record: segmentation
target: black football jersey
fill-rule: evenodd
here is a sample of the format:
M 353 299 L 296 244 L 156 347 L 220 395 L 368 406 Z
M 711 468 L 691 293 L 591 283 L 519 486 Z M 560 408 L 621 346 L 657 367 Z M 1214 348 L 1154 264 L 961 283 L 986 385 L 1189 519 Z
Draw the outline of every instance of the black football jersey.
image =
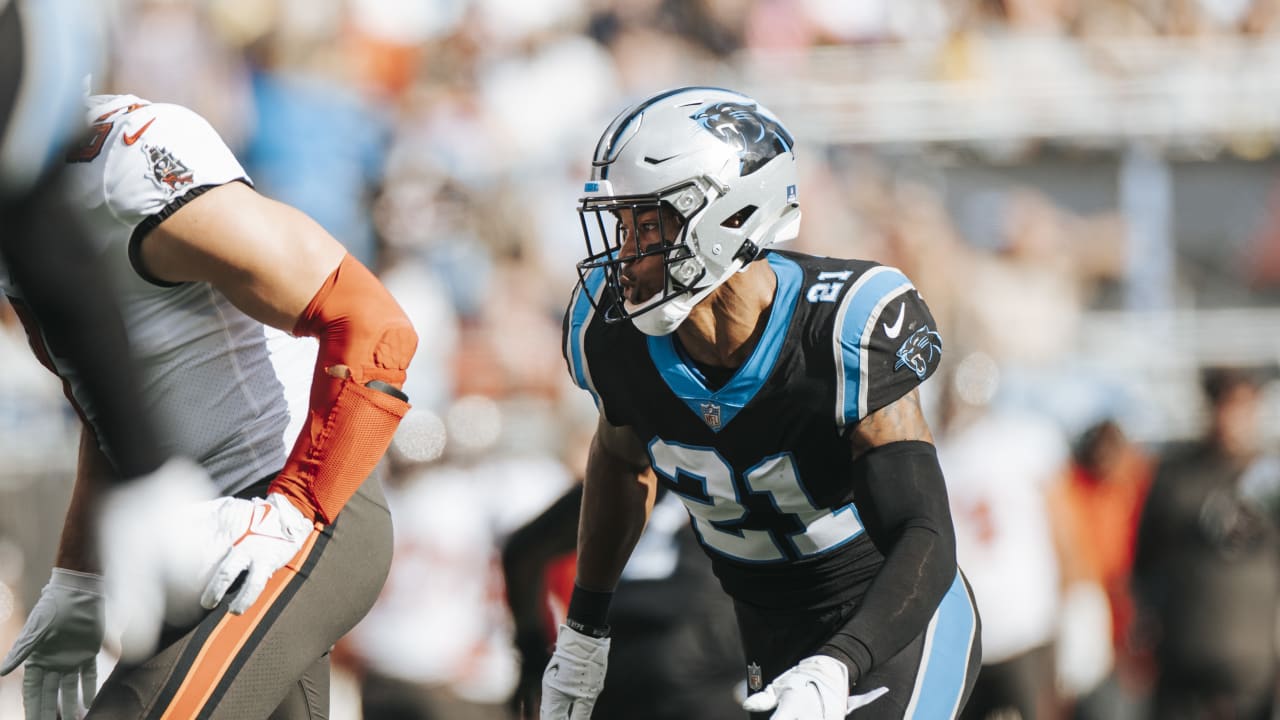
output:
M 610 424 L 631 427 L 647 446 L 650 461 L 660 480 L 681 497 L 724 590 L 737 599 L 766 607 L 816 607 L 859 597 L 884 560 L 864 532 L 853 487 L 853 468 L 847 430 L 860 419 L 908 393 L 932 373 L 940 360 L 941 340 L 928 307 L 901 271 L 871 262 L 771 251 L 764 257 L 779 279 L 766 328 L 748 360 L 722 386 L 711 385 L 680 347 L 675 335 L 646 337 L 629 322 L 607 323 L 595 309 L 609 290 L 599 269 L 573 294 L 564 322 L 564 355 L 575 383 L 589 391 Z

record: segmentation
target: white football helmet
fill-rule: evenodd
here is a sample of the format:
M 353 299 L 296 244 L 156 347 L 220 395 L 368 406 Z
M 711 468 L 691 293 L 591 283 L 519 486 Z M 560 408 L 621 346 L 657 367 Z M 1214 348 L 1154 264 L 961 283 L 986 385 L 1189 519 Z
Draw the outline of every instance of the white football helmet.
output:
M 800 214 L 792 136 L 773 114 L 750 97 L 724 88 L 688 87 L 663 92 L 621 112 L 603 133 L 595 149 L 591 179 L 586 183 L 579 210 L 589 256 L 576 266 L 583 286 L 592 270 L 603 267 L 608 288 L 599 307 L 608 322 L 630 319 L 645 334 L 664 335 L 674 331 L 699 301 L 775 242 L 794 238 L 798 233 Z M 665 205 L 683 220 L 676 240 L 652 251 L 621 257 L 620 210 L 656 209 Z M 619 281 L 623 263 L 650 254 L 663 254 L 666 266 L 665 290 L 636 306 L 624 298 Z

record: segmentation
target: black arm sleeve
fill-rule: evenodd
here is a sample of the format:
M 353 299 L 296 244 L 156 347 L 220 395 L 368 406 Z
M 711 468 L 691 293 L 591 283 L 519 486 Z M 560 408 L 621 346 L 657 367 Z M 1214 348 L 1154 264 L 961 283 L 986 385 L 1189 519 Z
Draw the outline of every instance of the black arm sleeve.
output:
M 854 615 L 818 652 L 841 660 L 849 669 L 850 690 L 873 666 L 896 655 L 924 630 L 956 576 L 955 538 L 945 485 L 934 447 L 923 441 L 901 441 L 870 449 L 854 463 L 854 488 L 859 512 L 871 540 L 886 558 Z
M 54 178 L 48 178 L 24 199 L 6 204 L 1 212 L 6 230 L 0 234 L 0 251 L 44 335 L 49 350 L 72 365 L 81 377 L 101 420 L 96 429 L 105 436 L 99 439 L 109 448 L 122 480 L 156 471 L 166 458 L 143 404 L 115 294 L 101 268 L 95 262 L 77 214 L 66 202 Z

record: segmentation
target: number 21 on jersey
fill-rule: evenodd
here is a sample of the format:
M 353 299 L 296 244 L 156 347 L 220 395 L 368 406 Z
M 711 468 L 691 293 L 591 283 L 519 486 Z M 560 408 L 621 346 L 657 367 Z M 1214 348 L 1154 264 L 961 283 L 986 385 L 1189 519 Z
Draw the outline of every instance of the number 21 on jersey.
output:
M 853 271 L 828 271 L 819 273 L 817 278 L 819 282 L 815 283 L 809 287 L 806 293 L 807 300 L 812 303 L 825 302 L 834 302 L 837 298 L 845 283 L 851 275 Z
M 862 532 L 863 527 L 852 504 L 833 510 L 815 507 L 799 478 L 791 453 L 784 453 L 766 458 L 746 471 L 737 483 L 733 469 L 715 449 L 682 445 L 655 438 L 648 447 L 654 470 L 678 487 L 681 476 L 702 484 L 703 498 L 677 491 L 693 519 L 695 528 L 703 544 L 723 555 L 744 562 L 769 563 L 817 555 L 843 544 Z M 778 529 L 750 529 L 743 527 L 753 513 L 743 506 L 740 487 L 748 493 L 766 495 L 774 509 L 771 515 L 779 519 Z M 791 516 L 799 522 L 801 531 L 781 530 L 783 516 Z M 769 518 L 758 518 L 770 527 Z

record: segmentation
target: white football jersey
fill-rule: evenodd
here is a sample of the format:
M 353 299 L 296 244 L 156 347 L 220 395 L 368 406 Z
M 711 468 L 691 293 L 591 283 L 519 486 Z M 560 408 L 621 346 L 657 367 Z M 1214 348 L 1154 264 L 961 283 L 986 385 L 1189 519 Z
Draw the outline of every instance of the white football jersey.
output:
M 315 339 L 294 337 L 248 317 L 208 283 L 168 284 L 147 279 L 132 260 L 132 240 L 208 187 L 250 179 L 215 130 L 196 113 L 176 105 L 152 104 L 133 96 L 90 96 L 88 118 L 93 138 L 72 157 L 70 176 L 77 201 L 86 209 L 94 248 L 121 296 L 121 310 L 137 366 L 143 396 L 168 450 L 199 460 L 224 492 L 236 491 L 281 469 L 305 418 L 317 346 Z M 90 424 L 99 421 L 75 372 L 54 356 L 51 360 Z M 3 278 L 5 292 L 13 296 L 17 291 Z
M 1065 439 L 1052 423 L 1034 414 L 995 410 L 941 439 L 937 448 L 945 476 L 955 529 L 957 559 L 971 585 L 982 619 L 981 635 L 984 664 L 999 663 L 1051 642 L 1056 632 L 1059 615 L 1061 578 L 1059 561 L 1053 538 L 1048 489 L 1059 479 L 1069 457 Z

